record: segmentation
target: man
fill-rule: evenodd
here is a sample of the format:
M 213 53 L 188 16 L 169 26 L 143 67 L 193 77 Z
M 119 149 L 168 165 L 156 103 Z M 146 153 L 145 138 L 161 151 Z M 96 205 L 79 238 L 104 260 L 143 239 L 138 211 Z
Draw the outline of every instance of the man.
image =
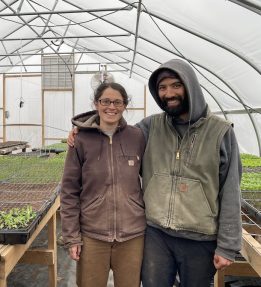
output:
M 182 287 L 209 287 L 216 270 L 224 268 L 232 263 L 236 253 L 241 248 L 240 183 L 242 170 L 237 143 L 233 129 L 232 124 L 212 114 L 206 103 L 196 75 L 191 67 L 182 60 L 175 59 L 167 62 L 154 71 L 149 80 L 149 89 L 155 101 L 164 112 L 143 119 L 137 126 L 141 128 L 147 141 L 147 145 L 143 160 L 143 171 L 142 175 L 147 224 L 142 272 L 142 281 L 143 287 L 173 287 L 178 272 Z
M 209 111 L 197 78 L 192 68 L 182 60 L 172 60 L 160 66 L 149 78 L 149 89 L 156 102 L 164 113 L 146 118 L 137 125 L 144 131 L 147 141 L 147 145 L 143 160 L 143 181 L 144 197 L 148 227 L 146 234 L 145 249 L 142 274 L 143 287 L 173 286 L 177 271 L 180 277 L 181 286 L 198 287 L 209 287 L 216 269 L 222 269 L 231 264 L 235 257 L 236 252 L 240 250 L 241 239 L 240 193 L 241 165 L 237 143 L 231 123 L 224 120 L 214 115 Z

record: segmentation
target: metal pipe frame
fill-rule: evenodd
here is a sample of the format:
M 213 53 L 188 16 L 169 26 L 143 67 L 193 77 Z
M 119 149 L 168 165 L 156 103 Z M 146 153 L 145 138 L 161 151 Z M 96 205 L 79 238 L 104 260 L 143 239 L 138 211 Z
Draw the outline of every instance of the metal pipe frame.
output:
M 0 18 L 3 17 L 13 17 L 28 16 L 32 16 L 36 15 L 40 16 L 42 15 L 61 14 L 68 14 L 85 13 L 104 12 L 111 12 L 124 11 L 128 10 L 127 11 L 133 10 L 132 9 L 131 5 L 130 7 L 117 8 L 113 8 L 93 9 L 89 9 L 69 10 L 61 10 L 53 11 L 29 12 L 25 12 L 19 13 L 14 11 L 14 13 L 2 13 L 0 14 Z
M 245 109 L 237 109 L 235 110 L 224 110 L 223 112 L 226 114 L 245 114 L 247 113 Z M 261 113 L 261 108 L 255 108 L 253 109 L 247 109 L 249 113 Z M 220 114 L 222 112 L 216 112 L 216 114 Z
M 0 65 L 0 67 L 26 67 L 24 66 L 30 67 L 34 67 L 41 66 L 39 67 L 48 66 L 63 66 L 65 65 L 64 63 L 50 64 L 42 64 L 38 63 L 40 64 L 26 64 L 18 65 L 12 66 L 14 65 Z M 102 64 L 113 65 L 125 64 L 129 64 L 131 62 L 129 61 L 124 61 L 120 62 L 103 62 Z M 85 63 L 82 62 L 77 64 L 78 65 L 99 65 L 101 64 L 100 62 L 92 63 L 91 62 Z M 74 63 L 66 63 L 66 66 L 72 66 L 77 65 Z
M 250 214 L 250 216 L 254 218 L 256 223 L 261 224 L 261 211 L 258 210 L 250 204 L 244 199 L 242 198 L 241 200 L 241 204 L 244 209 Z
M 66 55 L 75 54 L 73 55 L 79 54 L 83 54 L 100 53 L 107 53 L 130 52 L 130 49 L 123 49 L 121 50 L 103 50 L 105 51 L 99 50 L 94 50 L 78 52 L 59 52 L 60 55 Z M 35 53 L 12 53 L 0 54 L 0 57 L 10 57 L 27 56 L 34 56 L 38 55 L 41 56 L 41 54 L 36 54 L 40 52 L 39 51 Z M 57 55 L 57 53 L 44 53 L 44 56 L 49 55 Z
M 258 4 L 257 1 L 249 0 L 227 0 L 241 6 L 252 11 L 253 12 L 257 13 L 257 14 L 261 15 L 261 6 L 260 1 Z
M 108 34 L 106 35 L 97 35 L 79 36 L 62 36 L 44 37 L 40 36 L 36 38 L 35 37 L 13 38 L 4 38 L 0 39 L 1 42 L 12 41 L 20 41 L 43 40 L 62 39 L 73 39 L 92 38 L 101 38 L 107 37 L 105 38 L 116 37 L 123 37 L 127 36 L 128 37 L 132 35 L 130 34 Z M 53 33 L 55 33 L 54 31 Z
M 261 70 L 253 61 L 236 50 L 231 48 L 231 47 L 221 42 L 209 37 L 189 28 L 182 25 L 178 23 L 174 23 L 173 21 L 169 21 L 166 19 L 154 13 L 149 12 L 149 11 L 144 10 L 141 12 L 143 12 L 156 18 L 160 20 L 176 27 L 207 41 L 226 50 L 235 55 L 245 62 L 253 68 L 260 74 L 261 74 Z M 137 5 L 126 2 L 128 1 L 123 0 L 119 0 L 119 1 L 132 6 L 136 8 L 137 10 Z
M 137 9 L 137 17 L 136 22 L 135 37 L 134 44 L 133 55 L 132 64 L 131 62 L 130 76 L 131 78 L 133 68 L 135 61 L 136 54 L 137 48 L 138 33 L 139 27 L 139 21 L 141 12 L 141 8 L 142 0 L 139 0 L 139 3 Z
M 38 34 L 37 31 L 30 26 L 29 23 L 20 16 L 18 16 L 21 21 L 22 19 L 22 21 L 24 24 L 25 25 L 35 33 L 38 38 L 42 36 Z M 15 13 L 15 10 L 8 4 L 3 0 L 1 0 L 2 3 L 12 11 Z M 47 43 L 49 42 L 45 42 L 47 41 L 43 39 L 42 41 L 48 46 L 56 53 L 57 52 L 53 49 L 54 48 Z M 57 53 L 58 57 L 60 57 L 61 60 L 66 64 L 66 63 L 62 57 Z M 72 74 L 68 66 L 69 73 L 70 72 L 71 77 L 72 79 Z

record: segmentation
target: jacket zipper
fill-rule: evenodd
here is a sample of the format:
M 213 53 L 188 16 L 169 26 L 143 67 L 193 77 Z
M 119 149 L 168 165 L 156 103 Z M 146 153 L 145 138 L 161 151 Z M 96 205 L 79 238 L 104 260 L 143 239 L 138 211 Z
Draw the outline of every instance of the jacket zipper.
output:
M 110 151 L 111 161 L 111 165 L 112 179 L 112 183 L 113 201 L 113 220 L 114 218 L 113 227 L 113 240 L 116 240 L 117 238 L 116 231 L 117 225 L 116 221 L 117 219 L 117 215 L 116 206 L 117 208 L 116 201 L 116 194 L 115 185 L 114 168 L 113 154 L 112 141 L 112 136 L 109 136 Z

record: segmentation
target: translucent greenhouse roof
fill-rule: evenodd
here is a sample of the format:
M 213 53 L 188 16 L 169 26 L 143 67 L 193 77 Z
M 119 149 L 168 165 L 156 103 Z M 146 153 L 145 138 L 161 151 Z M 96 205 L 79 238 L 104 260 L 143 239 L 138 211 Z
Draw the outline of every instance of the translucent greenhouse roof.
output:
M 105 63 L 109 70 L 118 71 L 146 84 L 151 72 L 164 62 L 174 58 L 183 58 L 193 66 L 197 74 L 207 101 L 212 111 L 241 123 L 237 129 L 241 132 L 240 140 L 249 140 L 249 134 L 256 143 L 254 148 L 256 153 L 261 154 L 261 94 L 261 0 L 184 0 L 180 1 L 168 0 L 146 0 L 133 2 L 124 0 L 47 0 L 43 1 L 25 0 L 0 0 L 0 73 L 8 74 L 16 71 L 25 73 L 36 72 L 41 72 L 41 54 L 74 53 L 78 55 L 76 71 L 91 70 L 90 63 L 87 58 L 89 54 L 98 63 Z

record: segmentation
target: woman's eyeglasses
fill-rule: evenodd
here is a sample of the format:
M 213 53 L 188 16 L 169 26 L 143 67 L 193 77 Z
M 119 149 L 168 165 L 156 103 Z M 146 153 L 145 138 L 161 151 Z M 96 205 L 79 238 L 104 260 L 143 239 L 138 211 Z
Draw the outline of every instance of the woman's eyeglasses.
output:
M 104 99 L 100 99 L 98 100 L 102 106 L 110 106 L 111 104 L 111 103 L 116 107 L 121 107 L 125 104 L 124 103 L 122 100 L 118 99 L 117 99 L 113 101 L 111 101 L 111 100 L 107 98 L 102 98 Z

